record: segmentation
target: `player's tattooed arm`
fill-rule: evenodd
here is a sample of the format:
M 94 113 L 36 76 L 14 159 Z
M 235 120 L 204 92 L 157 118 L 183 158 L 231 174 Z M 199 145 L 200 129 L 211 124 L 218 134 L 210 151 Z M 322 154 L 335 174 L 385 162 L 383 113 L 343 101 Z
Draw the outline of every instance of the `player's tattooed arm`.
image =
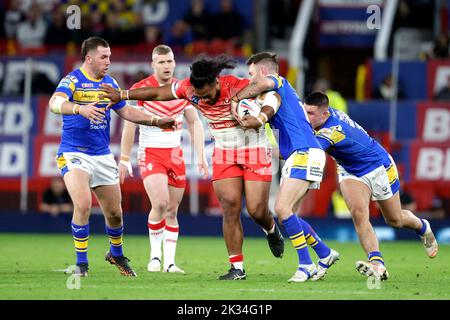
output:
M 275 84 L 273 80 L 271 78 L 265 77 L 260 77 L 252 80 L 247 86 L 242 89 L 233 97 L 233 101 L 238 102 L 238 101 L 243 99 L 255 97 L 264 92 L 271 90 L 275 88 Z

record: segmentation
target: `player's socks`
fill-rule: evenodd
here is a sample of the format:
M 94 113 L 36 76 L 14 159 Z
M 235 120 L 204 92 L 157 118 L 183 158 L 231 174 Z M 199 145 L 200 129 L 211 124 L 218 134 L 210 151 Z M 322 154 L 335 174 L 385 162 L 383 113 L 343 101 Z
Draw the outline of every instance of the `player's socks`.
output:
M 114 257 L 119 257 L 123 256 L 123 250 L 122 246 L 123 242 L 123 226 L 117 227 L 119 228 L 112 228 L 106 225 L 105 226 L 106 232 L 109 236 L 110 248 L 111 255 Z
M 179 233 L 179 226 L 173 227 L 175 226 L 170 226 L 166 224 L 163 232 L 163 236 L 164 242 L 163 241 L 164 261 L 164 267 L 165 271 L 171 264 L 175 265 L 175 255 L 177 243 L 177 241 Z
M 233 255 L 229 256 L 229 260 L 230 264 L 232 264 L 235 269 L 238 269 L 243 270 L 243 258 L 244 258 L 243 254 L 238 254 L 240 255 Z
M 307 244 L 311 246 L 314 250 L 319 258 L 322 259 L 330 255 L 331 251 L 331 250 L 320 238 L 311 226 L 306 221 L 301 218 L 297 216 L 297 218 L 302 226 Z
M 269 234 L 273 234 L 275 231 L 276 225 L 276 221 L 270 230 L 266 230 L 263 228 L 262 227 L 263 232 L 267 235 Z
M 163 239 L 163 234 L 165 227 L 165 219 L 164 219 L 160 221 L 148 221 L 149 236 L 150 242 L 150 259 L 154 258 L 158 258 L 161 261 L 162 254 L 161 249 L 161 247 Z
M 307 246 L 302 226 L 294 213 L 289 218 L 282 221 L 282 223 L 285 228 L 286 232 L 290 239 L 293 245 L 297 252 L 299 260 L 299 264 L 308 265 L 313 263 L 310 257 Z
M 88 264 L 87 252 L 88 250 L 89 227 L 89 224 L 83 225 L 84 226 L 77 225 L 72 222 L 71 224 L 71 228 L 73 236 L 76 254 L 77 259 L 76 260 L 76 265 L 83 264 Z
M 384 260 L 382 256 L 381 252 L 377 251 L 373 251 L 368 254 L 368 258 L 369 262 L 378 262 L 382 264 L 383 265 L 385 265 Z
M 425 233 L 427 229 L 427 226 L 424 220 L 425 219 L 420 219 L 420 220 L 422 224 L 422 226 L 420 230 L 416 231 L 419 236 L 423 236 Z

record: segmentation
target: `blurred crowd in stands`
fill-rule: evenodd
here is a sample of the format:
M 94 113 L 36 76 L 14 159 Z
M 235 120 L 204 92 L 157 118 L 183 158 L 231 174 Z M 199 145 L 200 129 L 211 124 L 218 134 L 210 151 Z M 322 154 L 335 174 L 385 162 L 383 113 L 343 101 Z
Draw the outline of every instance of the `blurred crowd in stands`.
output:
M 9 55 L 24 54 L 44 54 L 55 51 L 62 51 L 68 54 L 77 54 L 79 46 L 85 38 L 95 35 L 104 38 L 115 48 L 115 52 L 121 51 L 125 53 L 148 52 L 162 42 L 170 45 L 175 52 L 190 55 L 205 52 L 213 54 L 226 52 L 235 55 L 246 55 L 250 54 L 251 47 L 249 43 L 252 37 L 248 34 L 252 26 L 245 26 L 242 14 L 235 8 L 233 0 L 220 0 L 220 9 L 216 12 L 211 12 L 204 0 L 192 0 L 189 9 L 182 14 L 181 18 L 168 28 L 159 23 L 155 23 L 154 14 L 157 6 L 161 4 L 159 0 L 62 0 L 8 0 L 0 2 L 0 35 L 4 48 L 0 48 Z M 66 11 L 69 5 L 77 5 L 81 10 L 81 29 L 69 30 L 66 25 L 66 20 L 69 15 Z

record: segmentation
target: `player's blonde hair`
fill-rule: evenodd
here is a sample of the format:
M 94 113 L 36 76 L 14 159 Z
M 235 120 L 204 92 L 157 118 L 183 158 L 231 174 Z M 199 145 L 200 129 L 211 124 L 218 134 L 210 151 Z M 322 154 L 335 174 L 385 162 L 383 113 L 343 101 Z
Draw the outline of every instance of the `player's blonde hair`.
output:
M 152 60 L 154 60 L 154 57 L 157 55 L 165 55 L 171 53 L 173 54 L 173 52 L 171 48 L 169 46 L 165 45 L 158 45 L 153 49 L 152 56 Z

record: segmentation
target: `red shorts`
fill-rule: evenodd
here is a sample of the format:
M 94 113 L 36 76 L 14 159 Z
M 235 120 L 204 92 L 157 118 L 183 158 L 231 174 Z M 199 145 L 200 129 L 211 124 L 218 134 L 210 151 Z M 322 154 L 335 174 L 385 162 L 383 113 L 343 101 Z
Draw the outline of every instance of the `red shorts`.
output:
M 272 178 L 271 161 L 271 149 L 260 147 L 262 148 L 230 149 L 215 148 L 212 159 L 212 168 L 213 172 L 212 177 L 212 181 L 236 177 L 243 177 L 243 180 L 254 181 L 262 181 L 271 182 Z
M 146 148 L 144 155 L 140 156 L 139 161 L 140 172 L 142 180 L 153 174 L 164 174 L 168 176 L 168 185 L 178 188 L 185 188 L 186 184 L 186 173 L 182 150 L 179 146 L 175 148 Z

